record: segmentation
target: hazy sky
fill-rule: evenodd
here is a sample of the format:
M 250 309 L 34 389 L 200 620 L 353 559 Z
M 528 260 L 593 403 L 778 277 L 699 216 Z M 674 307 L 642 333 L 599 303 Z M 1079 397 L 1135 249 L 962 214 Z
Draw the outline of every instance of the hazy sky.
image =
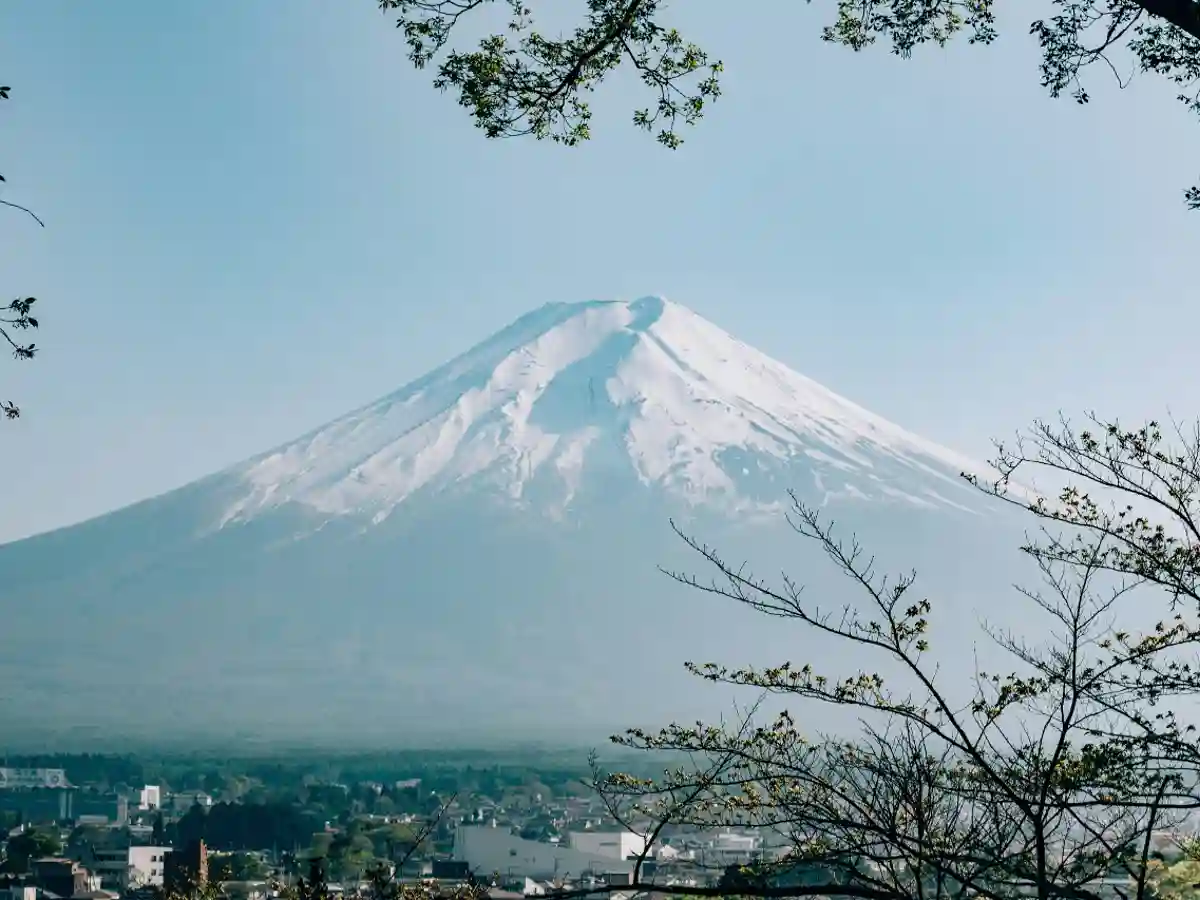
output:
M 691 307 L 755 346 L 898 423 L 966 452 L 985 455 L 989 439 L 1057 409 L 1195 416 L 1200 215 L 1184 211 L 1180 191 L 1200 175 L 1200 127 L 1156 80 L 1122 91 L 1096 71 L 1091 107 L 1045 97 L 1027 24 L 1036 7 L 1006 8 L 1002 40 L 992 48 L 929 49 L 904 62 L 880 50 L 857 55 L 818 41 L 833 3 L 769 2 L 731 16 L 726 1 L 677 0 L 671 18 L 727 62 L 725 95 L 680 151 L 669 153 L 627 124 L 633 107 L 647 100 L 627 78 L 597 95 L 596 141 L 581 149 L 484 140 L 458 107 L 405 62 L 402 38 L 372 0 L 76 3 L 69 0 L 5 0 L 0 46 L 13 99 L 2 105 L 4 198 L 33 207 L 48 223 L 44 232 L 16 212 L 0 216 L 4 291 L 39 296 L 44 354 L 32 364 L 0 363 L 0 398 L 20 401 L 27 417 L 0 428 L 0 465 L 5 475 L 0 541 L 63 525 L 177 486 L 271 446 L 397 387 L 547 301 L 665 295 Z

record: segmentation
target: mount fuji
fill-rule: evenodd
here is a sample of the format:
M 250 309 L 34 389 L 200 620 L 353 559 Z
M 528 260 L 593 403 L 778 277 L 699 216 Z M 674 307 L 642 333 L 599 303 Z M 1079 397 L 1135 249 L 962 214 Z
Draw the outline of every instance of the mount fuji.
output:
M 411 385 L 283 445 L 190 485 L 87 522 L 0 547 L 5 628 L 0 634 L 0 714 L 12 738 L 94 741 L 99 736 L 168 741 L 331 740 L 350 743 L 565 736 L 712 712 L 713 694 L 680 671 L 683 660 L 772 661 L 823 652 L 772 624 L 663 577 L 658 567 L 704 572 L 671 529 L 669 520 L 738 558 L 747 556 L 844 590 L 785 526 L 787 490 L 868 531 L 900 566 L 936 561 L 947 586 L 978 573 L 984 549 L 995 542 L 996 509 L 960 477 L 986 468 L 886 421 L 749 347 L 680 304 L 651 298 L 544 305 Z
M 376 525 L 413 497 L 482 490 L 555 516 L 567 513 L 581 492 L 624 476 L 686 503 L 720 507 L 731 513 L 774 510 L 797 465 L 805 467 L 818 490 L 864 499 L 892 498 L 923 506 L 963 506 L 961 472 L 977 466 L 866 411 L 738 341 L 681 305 L 650 296 L 636 301 L 548 305 L 528 315 L 455 360 L 397 392 L 260 457 L 231 473 L 244 486 L 219 523 L 243 522 L 292 503 L 323 516 L 370 515 Z

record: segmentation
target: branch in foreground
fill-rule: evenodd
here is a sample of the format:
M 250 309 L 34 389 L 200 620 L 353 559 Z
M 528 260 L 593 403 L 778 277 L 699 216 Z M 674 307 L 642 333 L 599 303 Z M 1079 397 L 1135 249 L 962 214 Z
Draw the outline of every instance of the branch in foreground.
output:
M 731 896 L 729 889 L 724 887 L 704 887 L 680 885 L 667 885 L 637 881 L 628 884 L 604 885 L 576 890 L 546 893 L 547 900 L 573 900 L 586 897 L 632 892 L 643 892 L 663 895 L 723 898 Z M 773 887 L 768 886 L 739 890 L 737 894 L 767 900 L 775 898 L 838 896 L 863 900 L 901 900 L 895 893 L 872 888 L 828 883 L 817 885 L 804 885 Z
M 614 774 L 602 788 L 627 801 L 644 817 L 702 829 L 732 826 L 767 829 L 782 837 L 783 858 L 744 886 L 715 888 L 709 895 L 887 897 L 895 900 L 960 897 L 1005 900 L 1030 888 L 1041 898 L 1097 899 L 1094 881 L 1117 871 L 1130 877 L 1131 891 L 1144 900 L 1150 865 L 1147 835 L 1200 805 L 1186 784 L 1196 758 L 1175 754 L 1153 729 L 1155 702 L 1171 690 L 1200 694 L 1200 681 L 1145 679 L 1162 655 L 1197 645 L 1200 634 L 1157 627 L 1140 638 L 1112 630 L 1111 613 L 1126 592 L 1097 590 L 1104 557 L 1094 553 L 1071 564 L 1036 556 L 1047 592 L 1021 591 L 1047 619 L 1036 646 L 1011 636 L 991 634 L 1019 667 L 1008 675 L 976 674 L 973 697 L 952 700 L 931 654 L 929 600 L 911 598 L 915 575 L 881 578 L 857 541 L 840 542 L 818 512 L 795 497 L 791 524 L 802 537 L 816 542 L 865 600 L 824 609 L 786 576 L 774 587 L 687 535 L 680 536 L 716 573 L 711 583 L 667 572 L 685 584 L 818 634 L 834 660 L 846 662 L 838 646 L 900 665 L 913 685 L 908 691 L 890 688 L 870 670 L 824 677 L 805 662 L 732 669 L 716 664 L 688 664 L 689 670 L 707 680 L 774 694 L 787 702 L 842 706 L 870 716 L 859 739 L 814 739 L 800 733 L 789 710 L 760 726 L 670 725 L 655 733 L 634 729 L 612 740 L 631 749 L 686 754 L 698 761 L 690 770 L 667 771 L 659 782 Z M 816 865 L 820 884 L 781 884 L 767 874 L 786 875 L 789 867 Z

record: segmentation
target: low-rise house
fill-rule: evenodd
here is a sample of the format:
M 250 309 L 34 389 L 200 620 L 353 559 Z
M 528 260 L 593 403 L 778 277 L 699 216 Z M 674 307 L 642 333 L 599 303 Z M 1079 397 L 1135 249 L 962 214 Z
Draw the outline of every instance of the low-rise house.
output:
M 578 877 L 587 872 L 599 873 L 632 871 L 633 863 L 615 858 L 609 853 L 595 853 L 524 839 L 506 829 L 483 826 L 460 825 L 455 834 L 453 855 L 455 859 L 466 861 L 477 875 L 489 876 L 494 873 L 507 878 L 519 877 L 544 878 Z

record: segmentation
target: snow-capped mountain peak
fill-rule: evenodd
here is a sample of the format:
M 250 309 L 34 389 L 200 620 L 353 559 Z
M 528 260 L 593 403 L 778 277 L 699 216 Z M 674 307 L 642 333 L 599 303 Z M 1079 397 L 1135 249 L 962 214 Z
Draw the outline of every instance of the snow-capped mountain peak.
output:
M 222 523 L 249 519 L 271 508 L 293 503 L 330 516 L 365 514 L 380 520 L 411 497 L 453 490 L 483 489 L 512 502 L 541 505 L 560 514 L 601 477 L 624 475 L 688 503 L 748 509 L 776 507 L 787 488 L 808 487 L 830 497 L 894 499 L 922 505 L 961 505 L 959 472 L 980 467 L 873 414 L 741 342 L 682 305 L 651 296 L 636 300 L 550 304 L 530 313 L 462 355 L 402 389 L 231 471 L 241 486 Z

